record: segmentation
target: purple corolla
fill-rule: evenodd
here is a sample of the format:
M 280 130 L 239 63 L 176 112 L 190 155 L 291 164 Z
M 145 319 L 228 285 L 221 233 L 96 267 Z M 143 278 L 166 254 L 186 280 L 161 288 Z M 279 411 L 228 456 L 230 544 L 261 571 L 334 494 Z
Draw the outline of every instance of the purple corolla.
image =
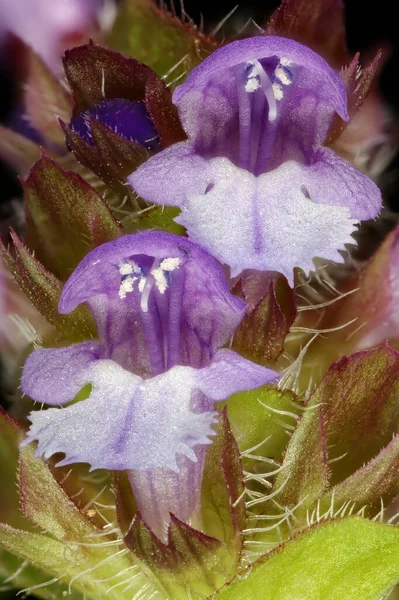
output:
M 60 313 L 68 313 L 85 301 L 95 317 L 100 339 L 62 348 L 39 350 L 28 356 L 23 372 L 20 389 L 36 401 L 58 407 L 32 412 L 29 418 L 32 423 L 25 442 L 38 441 L 37 454 L 47 458 L 60 451 L 66 456 L 59 464 L 86 462 L 92 467 L 127 471 L 143 518 L 161 539 L 166 539 L 170 512 L 186 522 L 198 507 L 205 449 L 214 434 L 213 425 L 217 418 L 214 403 L 226 399 L 235 392 L 258 387 L 276 380 L 275 372 L 246 360 L 230 350 L 219 348 L 228 342 L 243 317 L 246 303 L 231 294 L 219 265 L 209 254 L 185 238 L 159 232 L 147 232 L 125 236 L 96 248 L 85 257 L 65 284 L 59 306 Z M 59 409 L 71 401 L 87 384 L 92 385 L 88 398 Z
M 149 202 L 180 207 L 182 212 L 175 220 L 186 227 L 190 238 L 230 267 L 233 277 L 246 269 L 282 272 L 292 284 L 294 267 L 300 267 L 307 272 L 313 268 L 313 258 L 318 257 L 342 262 L 341 252 L 347 243 L 355 243 L 351 236 L 359 221 L 374 218 L 381 208 L 381 194 L 373 182 L 323 144 L 336 112 L 343 120 L 348 120 L 346 91 L 339 77 L 320 56 L 301 44 L 287 39 L 270 36 L 236 41 L 216 51 L 191 72 L 184 84 L 178 87 L 172 97 L 189 140 L 171 146 L 145 162 L 129 178 L 129 182 L 140 196 Z

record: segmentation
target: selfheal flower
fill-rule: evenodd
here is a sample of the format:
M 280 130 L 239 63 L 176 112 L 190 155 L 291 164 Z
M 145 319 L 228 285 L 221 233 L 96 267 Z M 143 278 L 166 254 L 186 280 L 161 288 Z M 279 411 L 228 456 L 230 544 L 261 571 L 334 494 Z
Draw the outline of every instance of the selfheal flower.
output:
M 240 390 L 255 388 L 275 380 L 277 373 L 247 361 L 231 350 L 217 350 L 230 339 L 244 314 L 245 303 L 231 295 L 221 269 L 211 256 L 184 238 L 161 232 L 146 232 L 123 237 L 98 247 L 87 255 L 64 285 L 59 307 L 60 313 L 69 313 L 81 302 L 87 302 L 97 322 L 99 339 L 64 348 L 37 351 L 30 355 L 25 365 L 20 388 L 35 401 L 59 407 L 70 402 L 85 385 L 92 384 L 89 398 L 66 408 L 32 412 L 29 418 L 32 423 L 25 443 L 38 439 L 37 453 L 47 458 L 58 452 L 66 453 L 62 465 L 78 462 L 89 462 L 92 469 L 127 470 L 142 515 L 160 538 L 165 539 L 170 512 L 186 522 L 198 506 L 205 448 L 214 432 L 212 428 L 217 416 L 213 405 Z M 60 382 L 55 394 L 54 381 Z
M 173 98 L 188 139 L 167 149 L 140 166 L 128 179 L 138 194 L 149 202 L 177 206 L 183 210 L 175 220 L 185 226 L 192 240 L 202 245 L 222 262 L 230 266 L 233 276 L 246 269 L 281 271 L 292 283 L 292 269 L 297 266 L 309 272 L 313 267 L 312 259 L 317 256 L 342 262 L 340 250 L 353 241 L 351 235 L 358 221 L 376 217 L 381 205 L 380 192 L 373 182 L 329 149 L 321 146 L 325 141 L 335 113 L 348 120 L 346 91 L 339 77 L 319 55 L 293 40 L 270 36 L 251 38 L 234 42 L 218 50 L 192 71 L 185 83 L 175 90 Z

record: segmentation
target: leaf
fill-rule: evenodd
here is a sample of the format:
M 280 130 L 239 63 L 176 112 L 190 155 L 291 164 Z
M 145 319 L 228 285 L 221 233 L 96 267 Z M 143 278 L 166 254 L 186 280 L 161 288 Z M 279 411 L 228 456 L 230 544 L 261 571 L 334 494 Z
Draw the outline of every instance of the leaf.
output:
M 243 298 L 248 304 L 247 313 L 234 336 L 232 348 L 250 360 L 263 364 L 276 361 L 283 349 L 285 339 L 296 316 L 296 305 L 294 295 L 285 278 L 273 273 L 264 274 L 253 271 L 246 271 L 239 280 L 234 289 L 235 293 Z
M 28 49 L 28 55 L 27 78 L 25 85 L 25 89 L 24 100 L 29 120 L 33 128 L 37 130 L 45 139 L 64 148 L 65 142 L 65 138 L 58 119 L 69 120 L 72 109 L 72 100 L 70 95 L 51 72 L 41 58 L 30 49 Z
M 303 43 L 324 56 L 330 62 L 335 66 L 339 66 L 346 61 L 348 53 L 346 43 L 344 8 L 341 0 L 325 0 L 321 2 L 317 0 L 283 0 L 271 17 L 265 29 L 266 35 L 275 35 L 297 40 Z
M 202 61 L 211 52 L 216 48 L 216 42 L 209 37 L 202 34 L 198 28 L 193 27 L 191 23 L 183 23 L 177 18 L 150 0 L 125 0 L 121 7 L 108 40 L 110 46 L 123 53 L 132 56 L 148 65 L 162 77 L 180 61 L 184 59 L 180 67 L 176 68 L 171 75 L 174 79 L 185 71 L 187 72 Z
M 259 560 L 213 597 L 216 600 L 341 600 L 377 600 L 399 581 L 399 529 L 357 518 L 350 518 L 321 524 L 304 532 Z
M 28 246 L 43 265 L 62 280 L 66 279 L 85 255 L 94 248 L 119 236 L 121 231 L 109 208 L 99 194 L 78 175 L 65 169 L 43 153 L 41 158 L 32 168 L 23 186 L 27 227 L 26 240 Z
M 0 156 L 3 161 L 8 164 L 19 173 L 24 175 L 34 162 L 38 160 L 40 156 L 40 148 L 38 144 L 19 134 L 7 128 L 0 125 Z
M 96 336 L 96 329 L 92 315 L 85 306 L 80 306 L 68 315 L 62 315 L 58 313 L 58 306 L 62 288 L 61 282 L 53 275 L 44 268 L 41 264 L 27 249 L 16 234 L 12 231 L 11 236 L 14 247 L 15 257 L 11 255 L 0 242 L 0 251 L 5 263 L 24 293 L 41 314 L 69 341 L 77 342 L 86 340 Z

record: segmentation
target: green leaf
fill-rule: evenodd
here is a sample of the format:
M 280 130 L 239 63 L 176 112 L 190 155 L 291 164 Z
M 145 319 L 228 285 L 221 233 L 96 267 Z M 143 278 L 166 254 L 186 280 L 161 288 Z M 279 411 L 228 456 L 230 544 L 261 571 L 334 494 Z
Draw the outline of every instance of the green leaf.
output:
M 24 184 L 24 195 L 27 226 L 26 241 L 28 246 L 43 265 L 62 280 L 66 279 L 84 256 L 96 246 L 116 238 L 121 234 L 120 229 L 109 208 L 99 194 L 78 175 L 61 167 L 58 163 L 43 154 L 41 158 L 32 168 Z
M 44 268 L 41 264 L 27 249 L 16 234 L 12 231 L 11 236 L 14 246 L 15 257 L 11 255 L 0 242 L 0 251 L 5 263 L 24 293 L 41 314 L 68 340 L 75 342 L 86 340 L 96 335 L 96 329 L 92 315 L 85 306 L 80 306 L 68 315 L 62 315 L 58 313 L 58 306 L 62 288 L 61 282 Z
M 210 38 L 204 35 L 189 23 L 182 23 L 179 19 L 149 0 L 125 0 L 119 12 L 108 41 L 109 45 L 117 50 L 142 61 L 156 71 L 159 75 L 163 76 L 180 61 L 184 59 L 180 67 L 174 70 L 170 78 L 174 79 L 184 72 L 190 70 L 216 48 L 216 43 Z
M 358 518 L 350 518 L 323 523 L 304 532 L 258 561 L 212 598 L 218 600 L 377 600 L 399 581 L 399 528 L 379 524 Z

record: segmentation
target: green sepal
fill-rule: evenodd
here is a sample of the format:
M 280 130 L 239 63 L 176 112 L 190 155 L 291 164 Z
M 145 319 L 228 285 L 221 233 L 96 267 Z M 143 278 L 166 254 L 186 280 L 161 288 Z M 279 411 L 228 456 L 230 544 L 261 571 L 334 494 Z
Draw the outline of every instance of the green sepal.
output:
M 138 217 L 137 224 L 137 229 L 142 230 L 154 229 L 166 231 L 178 235 L 185 236 L 186 229 L 173 220 L 180 214 L 180 209 L 175 207 L 161 206 L 154 206 L 143 212 L 143 214 Z
M 375 514 L 381 501 L 388 502 L 396 494 L 399 484 L 397 465 L 398 442 L 396 436 L 399 411 L 397 400 L 399 392 L 399 353 L 384 345 L 378 348 L 345 357 L 332 366 L 310 398 L 305 412 L 290 441 L 284 459 L 289 475 L 288 481 L 284 481 L 286 475 L 283 471 L 276 477 L 275 488 L 283 487 L 277 498 L 280 503 L 292 508 L 302 501 L 301 512 L 320 499 L 322 508 L 330 506 L 334 515 L 347 502 L 359 509 L 366 505 L 369 514 Z
M 0 524 L 0 545 L 6 550 L 48 574 L 47 580 L 50 587 L 53 577 L 56 581 L 67 584 L 67 590 L 82 592 L 85 598 L 96 600 L 109 598 L 108 591 L 115 583 L 126 581 L 127 586 L 130 578 L 125 571 L 133 566 L 129 558 L 120 552 L 116 554 L 115 548 L 106 546 L 100 547 L 98 540 L 107 541 L 92 535 L 89 539 L 84 537 L 84 529 L 79 540 L 68 539 L 64 540 L 55 539 L 44 534 L 28 532 L 16 529 L 6 525 Z M 113 597 L 117 600 L 126 600 L 126 596 L 120 591 L 123 587 L 113 589 Z M 131 585 L 131 593 L 137 593 L 146 581 L 143 575 L 143 580 Z
M 355 517 L 323 523 L 306 530 L 256 562 L 212 598 L 216 600 L 311 600 L 377 600 L 390 590 L 399 580 L 399 529 Z
M 180 122 L 176 106 L 172 104 L 172 95 L 164 80 L 154 73 L 149 76 L 146 83 L 145 98 L 145 104 L 159 137 L 160 143 L 164 148 L 187 138 Z
M 105 100 L 123 98 L 127 100 L 138 101 L 144 100 L 147 80 L 152 73 L 151 69 L 146 65 L 133 58 L 129 58 L 108 48 L 90 42 L 86 45 L 73 48 L 66 51 L 63 59 L 66 76 L 73 95 L 75 104 L 74 111 L 75 116 L 96 104 Z
M 125 0 L 119 11 L 107 43 L 112 47 L 147 64 L 159 74 L 163 76 L 179 62 L 183 59 L 182 64 L 173 71 L 170 78 L 175 79 L 185 71 L 187 72 L 197 65 L 218 46 L 212 38 L 201 33 L 199 29 L 188 23 L 184 23 L 178 18 L 164 9 L 159 7 L 151 0 Z
M 39 598 L 46 600 L 58 600 L 68 594 L 68 600 L 84 600 L 84 593 L 73 589 L 69 595 L 68 591 L 68 585 L 55 581 L 49 582 L 50 579 L 49 574 L 6 551 L 0 548 L 0 595 L 2 597 L 1 592 L 13 589 L 23 591 L 27 594 L 30 593 Z M 9 596 L 5 593 L 5 600 L 10 597 L 14 598 L 16 595 Z
M 0 521 L 14 527 L 27 527 L 28 523 L 25 518 L 19 507 L 19 501 L 17 483 L 17 473 L 18 467 L 19 447 L 22 431 L 21 427 L 0 405 L 0 453 L 1 457 L 0 466 L 0 478 L 2 489 L 0 497 Z
M 58 314 L 58 306 L 62 289 L 62 284 L 57 278 L 44 268 L 42 264 L 30 253 L 15 232 L 10 232 L 14 251 L 13 256 L 0 242 L 0 251 L 5 263 L 26 296 L 50 324 L 54 326 L 65 339 L 71 342 L 77 342 L 86 340 L 96 336 L 96 328 L 92 315 L 84 305 L 79 307 L 67 315 Z
M 88 144 L 66 124 L 62 124 L 68 143 L 76 158 L 83 166 L 92 171 L 118 194 L 123 199 L 131 192 L 126 184 L 126 178 L 141 164 L 149 158 L 150 152 L 143 146 L 131 141 L 116 133 L 95 119 L 91 119 L 90 124 L 94 145 Z
M 225 550 L 222 543 L 214 538 L 205 535 L 199 531 L 182 522 L 172 515 L 168 533 L 168 543 L 164 544 L 154 535 L 138 513 L 125 539 L 126 544 L 157 579 L 169 599 L 174 600 L 187 600 L 188 594 L 206 597 L 222 586 L 231 577 L 225 578 L 224 565 Z
M 61 84 L 38 55 L 29 48 L 27 50 L 27 72 L 26 81 L 24 87 L 24 100 L 28 119 L 31 125 L 48 143 L 59 145 L 65 152 L 65 137 L 59 123 L 59 119 L 65 120 L 69 120 L 72 109 L 72 97 Z
M 202 487 L 202 516 L 204 531 L 208 534 L 222 541 L 226 546 L 231 558 L 231 570 L 235 567 L 240 557 L 242 549 L 242 530 L 244 529 L 246 516 L 245 511 L 243 472 L 240 451 L 231 429 L 226 408 L 224 408 L 219 418 L 219 422 L 217 426 L 217 435 L 212 444 L 207 450 Z
M 66 280 L 77 265 L 89 251 L 102 244 L 118 237 L 121 233 L 120 227 L 102 197 L 78 175 L 65 169 L 43 153 L 41 158 L 31 169 L 28 177 L 23 185 L 27 231 L 26 232 L 26 242 L 29 249 L 35 253 L 35 257 L 50 271 L 61 280 Z
M 346 39 L 344 6 L 341 0 L 325 0 L 321 2 L 317 0 L 283 0 L 273 13 L 265 29 L 266 35 L 276 35 L 296 40 L 304 44 L 320 54 L 334 66 L 340 67 L 347 62 L 348 53 Z
M 233 341 L 233 349 L 250 360 L 263 364 L 270 362 L 275 362 L 283 350 L 285 339 L 295 319 L 297 310 L 294 295 L 285 278 L 280 276 L 273 276 L 269 277 L 263 274 L 260 276 L 258 272 L 251 272 L 241 277 L 233 290 L 248 303 L 247 313 L 236 332 Z

